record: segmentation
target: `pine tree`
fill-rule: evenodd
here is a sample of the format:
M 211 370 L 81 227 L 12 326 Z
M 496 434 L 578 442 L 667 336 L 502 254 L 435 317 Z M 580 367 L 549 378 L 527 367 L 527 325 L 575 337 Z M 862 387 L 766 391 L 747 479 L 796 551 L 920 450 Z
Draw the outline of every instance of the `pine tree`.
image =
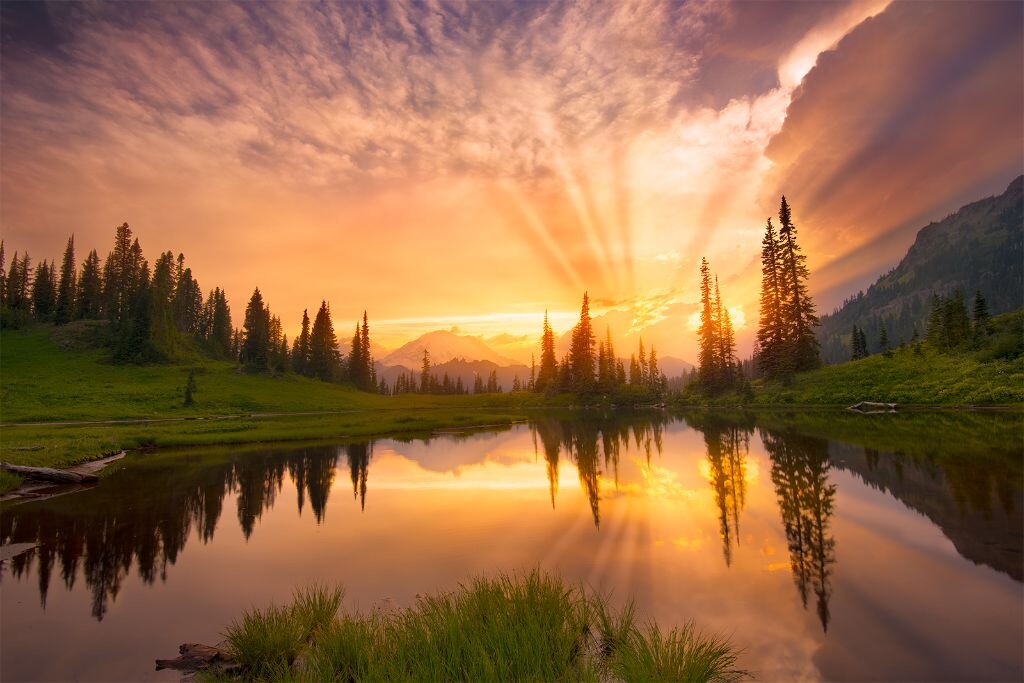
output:
M 735 382 L 735 339 L 728 308 L 722 304 L 717 275 L 715 281 L 715 304 L 718 344 L 718 356 L 717 360 L 718 372 L 718 385 L 724 389 L 731 389 Z
M 982 337 L 988 334 L 990 330 L 990 315 L 988 309 L 987 303 L 980 290 L 977 289 L 973 304 L 973 331 L 976 338 Z
M 57 289 L 54 274 L 54 267 L 45 259 L 36 269 L 32 285 L 32 311 L 38 319 L 49 319 L 53 314 L 56 301 Z
M 938 294 L 933 292 L 931 310 L 929 316 L 926 336 L 926 340 L 930 345 L 939 350 L 945 350 L 948 346 L 948 340 L 945 328 L 945 311 L 943 301 Z
M 712 300 L 710 270 L 706 257 L 702 259 L 700 271 L 701 276 L 700 289 L 701 302 L 700 323 L 698 330 L 699 354 L 699 376 L 701 384 L 707 392 L 717 391 L 719 372 L 718 362 L 719 354 L 719 342 L 717 338 L 717 321 L 715 317 L 715 306 Z
M 77 317 L 87 319 L 97 319 L 101 317 L 103 309 L 103 286 L 100 261 L 97 251 L 93 248 L 83 262 L 81 276 L 78 281 L 77 302 Z
M 310 359 L 309 364 L 311 375 L 325 381 L 332 381 L 335 377 L 338 360 L 337 342 L 329 308 L 324 299 L 314 319 L 310 337 Z
M 888 355 L 890 341 L 889 340 L 887 330 L 884 321 L 881 326 L 879 338 L 879 347 L 881 352 Z
M 179 253 L 176 270 L 176 282 L 172 304 L 176 328 L 184 336 L 195 336 L 199 335 L 200 320 L 202 313 L 202 297 L 200 285 L 193 277 L 191 269 L 184 267 L 184 256 Z
M 656 391 L 662 391 L 661 381 L 663 376 L 658 367 L 657 353 L 655 348 L 652 344 L 648 360 L 648 370 L 649 386 Z
M 300 334 L 296 340 L 293 350 L 292 362 L 292 366 L 295 372 L 299 374 L 305 375 L 309 374 L 310 340 L 310 321 L 308 315 L 308 309 L 304 309 L 303 314 Z
M 421 375 L 420 380 L 421 390 L 423 393 L 427 393 L 431 382 L 431 363 L 428 349 L 424 348 L 423 357 L 421 368 Z
M 782 272 L 786 281 L 785 291 L 787 298 L 783 300 L 783 318 L 788 332 L 787 339 L 788 353 L 793 362 L 793 370 L 799 372 L 816 368 L 820 365 L 819 345 L 812 329 L 819 324 L 806 284 L 809 274 L 806 264 L 806 257 L 801 253 L 797 242 L 796 227 L 792 221 L 790 208 L 784 195 L 781 199 L 779 214 Z
M 358 386 L 360 370 L 363 364 L 362 357 L 362 349 L 360 329 L 359 323 L 357 321 L 355 328 L 350 344 L 350 350 L 347 363 L 348 367 L 348 378 L 353 384 Z
M 114 248 L 104 263 L 103 283 L 104 287 L 104 309 L 108 318 L 118 325 L 127 321 L 133 301 L 137 300 L 137 294 L 143 283 L 143 270 L 148 270 L 138 240 L 133 241 L 131 230 L 126 222 L 116 229 Z
M 944 301 L 943 310 L 943 324 L 947 343 L 950 348 L 957 348 L 969 340 L 971 331 L 971 327 L 966 308 L 963 291 L 958 288 L 953 295 Z
M 0 309 L 6 308 L 7 298 L 7 279 L 6 260 L 3 240 L 0 240 Z
M 557 363 L 555 355 L 555 344 L 553 331 L 548 320 L 548 312 L 545 311 L 541 344 L 541 359 L 540 366 L 535 383 L 535 390 L 539 392 L 551 391 L 554 387 L 557 373 Z
M 215 356 L 225 358 L 233 355 L 237 359 L 239 350 L 235 343 L 230 310 L 226 297 L 226 293 L 218 287 L 213 291 L 213 311 L 208 342 Z
M 595 342 L 589 310 L 589 296 L 585 291 L 581 308 L 580 319 L 573 332 L 569 356 L 570 360 L 570 380 L 572 387 L 575 391 L 587 391 L 593 388 L 595 377 L 595 360 L 594 356 Z
M 758 366 L 766 378 L 775 379 L 788 376 L 791 372 L 789 360 L 785 350 L 786 338 L 783 317 L 783 279 L 780 272 L 781 260 L 781 246 L 770 217 L 768 218 L 762 245 L 762 281 L 760 299 L 760 325 L 756 336 Z
M 58 326 L 73 320 L 75 316 L 76 276 L 76 268 L 74 250 L 74 236 L 72 235 L 68 240 L 64 254 L 61 267 L 54 314 L 54 321 Z
M 262 296 L 257 286 L 247 306 L 243 326 L 243 337 L 240 350 L 240 359 L 243 365 L 251 370 L 262 371 L 267 370 L 269 359 L 269 323 L 268 312 L 264 304 Z
M 174 321 L 173 298 L 175 286 L 174 278 L 175 274 L 174 257 L 171 251 L 162 253 L 155 263 L 149 289 L 149 336 L 146 357 L 153 355 L 158 358 L 169 358 L 175 354 L 178 343 L 178 336 Z M 132 348 L 133 352 L 142 350 Z

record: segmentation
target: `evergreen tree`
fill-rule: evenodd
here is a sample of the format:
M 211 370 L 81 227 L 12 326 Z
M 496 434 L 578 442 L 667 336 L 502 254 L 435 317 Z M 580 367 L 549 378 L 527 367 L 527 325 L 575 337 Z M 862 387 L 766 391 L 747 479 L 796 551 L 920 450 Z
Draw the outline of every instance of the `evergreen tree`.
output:
M 61 267 L 54 314 L 54 321 L 58 326 L 73 320 L 75 316 L 76 278 L 76 268 L 74 250 L 74 236 L 72 235 L 68 240 L 64 254 Z
M 33 314 L 40 319 L 49 319 L 53 314 L 56 302 L 57 288 L 54 275 L 54 268 L 45 259 L 36 269 L 31 292 Z
M 175 286 L 175 275 L 176 271 L 172 251 L 162 253 L 155 263 L 149 289 L 149 349 L 156 358 L 169 358 L 175 354 L 178 343 L 178 336 L 174 321 L 173 299 Z
M 784 195 L 781 199 L 779 214 L 780 226 L 779 234 L 782 271 L 786 280 L 785 291 L 787 297 L 783 302 L 783 315 L 788 333 L 787 343 L 789 355 L 793 362 L 793 370 L 799 372 L 815 368 L 820 365 L 819 345 L 814 333 L 814 327 L 819 324 L 807 287 L 809 272 L 806 265 L 806 257 L 802 254 L 797 242 L 796 227 L 792 221 L 791 211 Z
M 557 373 L 557 363 L 555 355 L 555 346 L 554 335 L 548 321 L 548 312 L 545 310 L 541 348 L 541 359 L 540 366 L 535 383 L 535 391 L 542 392 L 553 390 Z
M 718 358 L 717 363 L 719 370 L 718 385 L 724 389 L 733 388 L 736 379 L 735 370 L 735 338 L 730 316 L 727 307 L 722 305 L 717 275 L 715 281 L 715 295 L 716 317 L 718 325 Z
M 430 361 L 429 350 L 425 348 L 423 354 L 423 358 L 421 368 L 421 375 L 420 379 L 421 391 L 424 393 L 428 393 L 431 381 L 431 365 Z
M 945 328 L 945 310 L 943 301 L 938 294 L 933 293 L 932 298 L 932 304 L 927 326 L 926 341 L 936 349 L 943 350 L 948 347 L 948 340 Z
M 246 308 L 243 326 L 243 335 L 240 351 L 240 360 L 243 365 L 251 370 L 260 371 L 267 370 L 269 361 L 269 321 L 268 312 L 264 304 L 262 296 L 258 287 L 254 291 Z
M 100 261 L 97 250 L 91 250 L 83 263 L 81 275 L 78 282 L 77 298 L 77 317 L 87 319 L 97 319 L 101 317 L 103 309 L 103 286 Z
M 332 381 L 335 377 L 338 359 L 337 343 L 329 308 L 323 300 L 314 320 L 310 336 L 310 368 L 312 376 L 316 377 L 324 381 Z
M 593 388 L 595 376 L 595 361 L 594 357 L 595 341 L 589 309 L 589 297 L 585 291 L 581 308 L 580 319 L 573 332 L 569 356 L 570 360 L 570 381 L 575 391 L 587 391 Z
M 718 324 L 715 315 L 715 306 L 712 300 L 710 270 L 706 257 L 702 259 L 700 271 L 701 276 L 700 287 L 701 304 L 700 323 L 698 330 L 699 354 L 699 374 L 700 382 L 706 391 L 713 392 L 717 390 L 717 382 L 719 375 L 718 359 L 720 347 L 717 335 Z
M 198 282 L 194 279 L 191 269 L 184 267 L 184 256 L 179 253 L 177 263 L 175 286 L 172 305 L 176 329 L 184 336 L 198 336 L 200 332 L 200 323 L 202 315 L 203 303 L 201 289 Z
M 218 287 L 213 290 L 213 306 L 209 332 L 208 331 L 207 343 L 215 356 L 223 358 L 233 356 L 237 359 L 239 350 L 234 342 L 234 335 L 230 310 L 224 291 Z
M 969 340 L 971 331 L 971 327 L 966 308 L 963 291 L 957 288 L 953 295 L 944 301 L 943 312 L 943 326 L 945 331 L 946 341 L 949 348 L 957 348 Z
M 656 391 L 662 391 L 662 382 L 663 376 L 658 367 L 657 353 L 655 348 L 652 344 L 648 360 L 648 370 L 649 386 Z
M 881 352 L 887 354 L 889 350 L 890 341 L 889 340 L 887 331 L 884 321 L 881 326 L 879 340 L 879 347 Z
M 781 272 L 781 246 L 770 217 L 768 218 L 762 245 L 762 281 L 760 299 L 760 323 L 756 338 L 758 366 L 765 377 L 772 379 L 787 377 L 791 373 L 790 360 L 786 351 L 786 337 L 783 316 L 783 278 Z
M 126 322 L 133 304 L 137 299 L 137 295 L 143 284 L 143 271 L 148 271 L 138 240 L 133 241 L 131 230 L 126 222 L 116 229 L 114 248 L 104 263 L 103 283 L 104 287 L 104 309 L 107 317 L 118 325 Z
M 984 336 L 989 333 L 990 319 L 987 303 L 980 290 L 977 289 L 973 305 L 973 331 L 976 338 Z
M 6 260 L 3 240 L 0 240 L 0 309 L 6 308 L 7 298 L 7 279 Z
M 308 309 L 304 309 L 303 314 L 300 333 L 294 345 L 292 359 L 292 366 L 295 372 L 304 375 L 309 375 L 310 341 L 310 321 L 308 315 Z

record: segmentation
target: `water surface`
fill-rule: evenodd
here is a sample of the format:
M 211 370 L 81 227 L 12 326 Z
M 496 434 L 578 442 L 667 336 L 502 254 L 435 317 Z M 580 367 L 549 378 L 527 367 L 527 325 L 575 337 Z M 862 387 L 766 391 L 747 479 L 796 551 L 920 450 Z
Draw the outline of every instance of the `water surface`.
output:
M 642 614 L 670 627 L 692 619 L 701 629 L 727 634 L 743 649 L 742 664 L 763 680 L 1021 680 L 1024 627 L 1021 417 L 1007 414 L 813 415 L 703 413 L 676 417 L 658 413 L 625 418 L 541 419 L 507 429 L 410 441 L 392 439 L 311 447 L 182 451 L 130 456 L 96 488 L 55 499 L 6 506 L 0 515 L 0 541 L 38 546 L 4 563 L 0 575 L 0 677 L 6 680 L 177 678 L 173 672 L 153 672 L 153 659 L 172 656 L 182 641 L 216 643 L 224 626 L 248 606 L 287 601 L 293 587 L 315 581 L 344 583 L 349 608 L 411 605 L 419 593 L 452 588 L 471 575 L 541 566 L 623 599 L 633 596 Z

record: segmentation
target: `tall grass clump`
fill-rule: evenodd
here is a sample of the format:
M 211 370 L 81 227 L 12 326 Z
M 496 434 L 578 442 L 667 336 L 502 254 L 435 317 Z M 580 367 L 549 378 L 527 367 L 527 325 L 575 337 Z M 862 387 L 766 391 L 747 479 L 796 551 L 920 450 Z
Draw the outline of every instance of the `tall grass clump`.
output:
M 314 586 L 294 593 L 292 605 L 282 607 L 272 605 L 264 609 L 254 609 L 246 612 L 240 620 L 231 624 L 225 633 L 229 652 L 243 668 L 247 677 L 256 680 L 280 680 L 289 676 L 293 664 L 299 655 L 319 632 L 331 626 L 335 619 L 344 594 L 343 589 Z
M 746 677 L 736 666 L 736 651 L 727 641 L 699 634 L 691 624 L 664 634 L 653 624 L 638 628 L 632 603 L 620 611 L 610 608 L 606 597 L 566 584 L 555 576 L 535 570 L 526 574 L 474 579 L 455 590 L 421 597 L 408 609 L 355 614 L 339 613 L 343 591 L 318 587 L 296 593 L 292 606 L 253 610 L 227 630 L 228 641 L 243 680 L 440 681 L 552 681 L 663 680 L 724 683 Z

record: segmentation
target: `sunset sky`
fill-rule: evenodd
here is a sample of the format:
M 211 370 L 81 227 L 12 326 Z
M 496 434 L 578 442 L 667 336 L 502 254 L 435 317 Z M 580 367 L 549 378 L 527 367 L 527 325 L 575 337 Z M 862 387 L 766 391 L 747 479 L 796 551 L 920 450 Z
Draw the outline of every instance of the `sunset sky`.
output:
M 628 355 L 640 333 L 664 354 L 695 360 L 692 328 L 700 258 L 707 256 L 739 324 L 740 355 L 747 355 L 757 316 L 760 235 L 782 192 L 790 200 L 812 272 L 811 287 L 823 313 L 897 263 L 920 227 L 975 199 L 1001 192 L 1024 166 L 1024 3 L 870 2 L 849 3 L 700 2 L 248 3 L 3 4 L 0 79 L 0 227 L 8 252 L 28 249 L 34 260 L 59 257 L 68 234 L 75 233 L 79 262 L 93 246 L 105 257 L 116 225 L 128 221 L 151 262 L 163 249 L 183 252 L 203 288 L 226 287 L 236 326 L 256 284 L 292 337 L 305 309 L 328 299 L 341 337 L 367 308 L 375 340 L 391 349 L 428 330 L 453 328 L 494 340 L 497 351 L 528 361 L 546 307 L 559 333 L 574 324 L 583 290 L 590 290 L 600 333 L 610 324 L 621 355 Z

